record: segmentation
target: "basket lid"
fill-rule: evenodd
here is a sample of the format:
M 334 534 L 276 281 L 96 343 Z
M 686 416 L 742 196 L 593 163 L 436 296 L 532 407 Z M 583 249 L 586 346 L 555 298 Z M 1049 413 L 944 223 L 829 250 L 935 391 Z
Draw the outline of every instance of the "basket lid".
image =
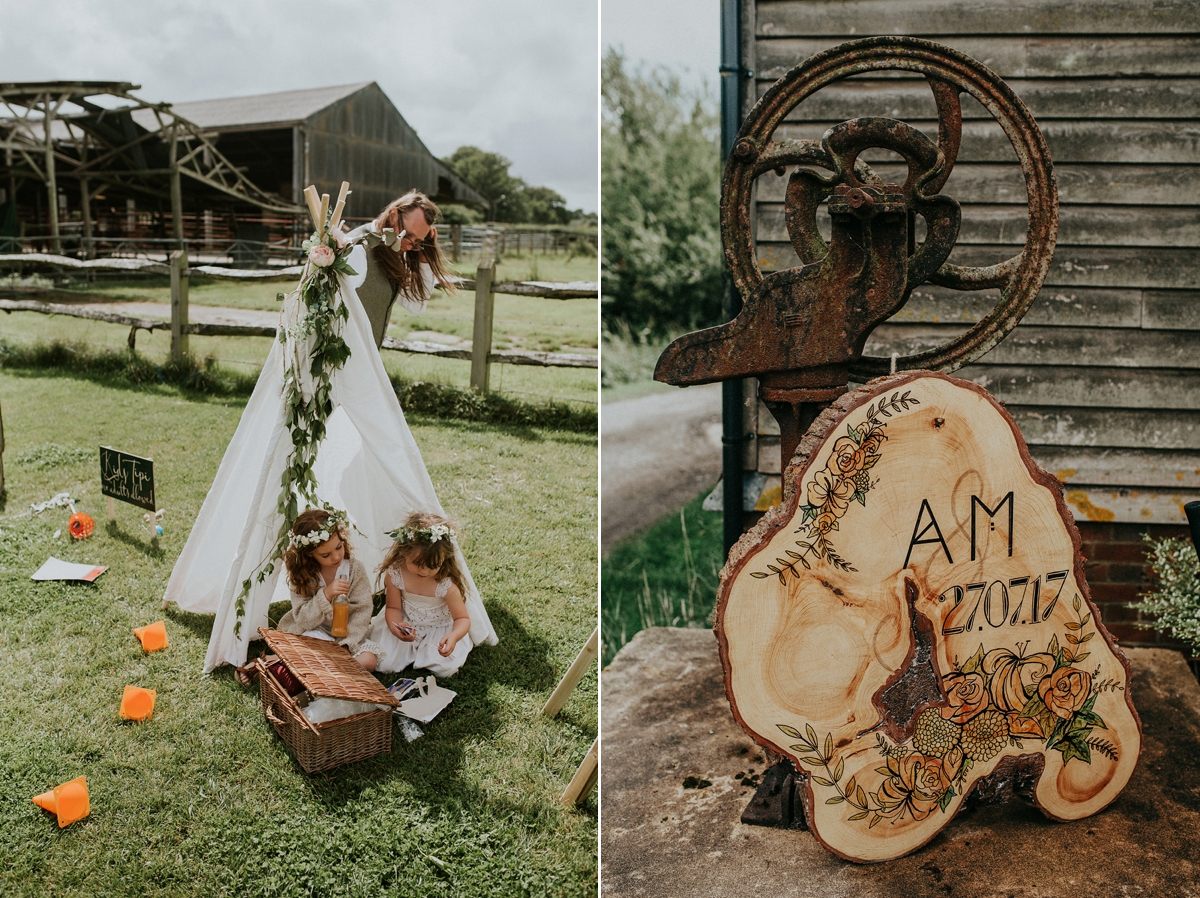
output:
M 266 628 L 259 628 L 259 632 L 272 650 L 313 696 L 389 705 L 395 707 L 401 703 L 368 672 L 354 661 L 346 648 L 338 643 Z

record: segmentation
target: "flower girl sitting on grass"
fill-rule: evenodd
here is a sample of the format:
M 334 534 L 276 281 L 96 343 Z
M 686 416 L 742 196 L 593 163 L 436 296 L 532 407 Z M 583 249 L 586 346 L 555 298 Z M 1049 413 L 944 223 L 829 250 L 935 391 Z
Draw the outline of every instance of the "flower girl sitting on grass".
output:
M 313 509 L 301 513 L 293 523 L 288 547 L 283 557 L 291 591 L 292 608 L 279 622 L 279 630 L 337 642 L 348 648 L 355 659 L 368 671 L 375 670 L 380 653 L 379 646 L 369 639 L 373 607 L 370 577 L 362 563 L 352 558 L 345 531 L 348 522 L 344 513 Z M 335 599 L 345 595 L 349 604 L 347 620 L 335 629 Z
M 373 621 L 371 639 L 381 647 L 378 670 L 398 672 L 410 666 L 428 670 L 438 677 L 451 676 L 461 667 L 473 645 L 469 635 L 471 624 L 464 598 L 466 583 L 456 559 L 454 530 L 448 520 L 433 513 L 413 513 L 403 526 L 389 534 L 395 542 L 379 569 L 385 580 L 386 608 Z

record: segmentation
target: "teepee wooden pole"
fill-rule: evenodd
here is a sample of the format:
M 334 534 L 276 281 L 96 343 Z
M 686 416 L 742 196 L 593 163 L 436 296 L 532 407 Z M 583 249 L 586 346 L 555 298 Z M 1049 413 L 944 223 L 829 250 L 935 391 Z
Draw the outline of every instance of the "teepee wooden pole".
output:
M 587 754 L 561 797 L 561 803 L 569 807 L 580 803 L 594 789 L 598 775 L 598 737 L 593 742 Z
M 598 656 L 598 628 L 596 628 L 567 671 L 542 709 L 542 713 L 553 718 L 560 711 L 582 678 L 587 672 Z

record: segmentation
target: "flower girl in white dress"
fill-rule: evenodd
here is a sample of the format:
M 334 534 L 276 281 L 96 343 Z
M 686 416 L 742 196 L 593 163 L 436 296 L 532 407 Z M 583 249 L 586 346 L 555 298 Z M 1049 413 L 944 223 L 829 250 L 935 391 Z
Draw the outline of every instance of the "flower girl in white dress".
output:
M 389 534 L 395 542 L 379 569 L 385 580 L 386 607 L 373 621 L 370 639 L 382 648 L 376 670 L 399 672 L 410 666 L 426 669 L 438 677 L 451 676 L 461 667 L 473 645 L 469 635 L 471 623 L 464 599 L 466 584 L 457 563 L 454 549 L 455 533 L 449 521 L 433 513 L 413 513 L 403 526 Z

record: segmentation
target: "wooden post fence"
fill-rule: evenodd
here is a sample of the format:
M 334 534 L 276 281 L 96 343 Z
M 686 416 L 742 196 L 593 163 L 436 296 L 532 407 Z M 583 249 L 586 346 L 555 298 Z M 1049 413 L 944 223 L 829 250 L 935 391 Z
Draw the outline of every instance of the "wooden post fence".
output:
M 171 320 L 171 343 L 170 356 L 172 361 L 178 363 L 188 352 L 188 334 L 186 329 L 188 324 L 188 259 L 186 250 L 180 249 L 170 252 Z
M 0 407 L 0 508 L 3 508 L 2 504 L 6 496 L 5 480 L 3 462 L 3 456 L 5 445 L 2 409 Z
M 136 330 L 171 330 L 172 358 L 177 361 L 189 352 L 188 336 L 275 336 L 277 317 L 247 310 L 247 318 L 235 323 L 207 320 L 191 323 L 188 290 L 190 275 L 243 282 L 295 281 L 302 273 L 302 266 L 257 270 L 232 269 L 205 265 L 189 268 L 187 252 L 181 249 L 170 253 L 166 264 L 148 259 L 102 259 L 87 261 L 44 253 L 0 254 L 0 272 L 12 265 L 87 272 L 111 271 L 170 277 L 171 287 L 171 318 L 135 317 L 105 307 L 111 298 L 103 294 L 45 288 L 0 288 L 0 312 L 26 311 L 109 322 L 130 328 L 128 344 L 134 350 Z M 494 258 L 488 258 L 477 268 L 478 279 L 460 278 L 460 290 L 476 290 L 474 345 L 469 348 L 422 341 L 385 338 L 382 349 L 464 360 L 472 362 L 472 387 L 487 391 L 491 363 L 551 367 L 598 368 L 597 355 L 513 349 L 492 352 L 495 293 L 563 299 L 598 299 L 597 282 L 496 282 Z M 100 304 L 100 308 L 77 304 L 80 298 Z
M 491 351 L 493 327 L 494 294 L 492 289 L 495 263 L 493 259 L 483 259 L 478 266 L 475 289 L 475 307 L 471 362 L 471 387 L 481 392 L 487 392 L 489 377 L 489 356 Z

